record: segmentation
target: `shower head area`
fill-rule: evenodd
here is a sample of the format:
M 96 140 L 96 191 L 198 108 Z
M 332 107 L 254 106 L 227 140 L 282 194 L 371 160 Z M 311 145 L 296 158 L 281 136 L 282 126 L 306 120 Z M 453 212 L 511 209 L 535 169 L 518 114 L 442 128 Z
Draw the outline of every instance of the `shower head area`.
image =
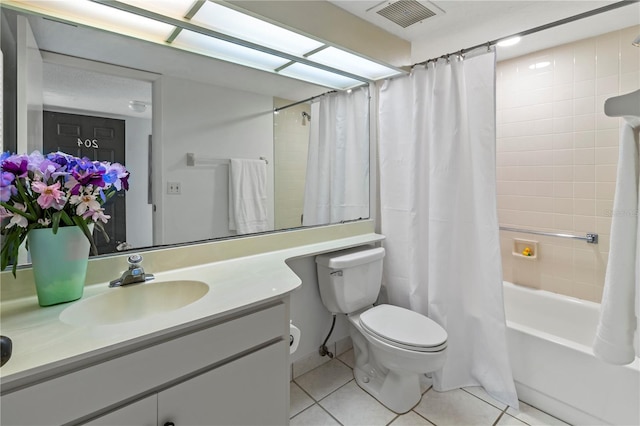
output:
M 302 125 L 305 126 L 307 125 L 307 121 L 311 122 L 311 115 L 305 111 L 302 111 L 301 116 L 302 114 Z

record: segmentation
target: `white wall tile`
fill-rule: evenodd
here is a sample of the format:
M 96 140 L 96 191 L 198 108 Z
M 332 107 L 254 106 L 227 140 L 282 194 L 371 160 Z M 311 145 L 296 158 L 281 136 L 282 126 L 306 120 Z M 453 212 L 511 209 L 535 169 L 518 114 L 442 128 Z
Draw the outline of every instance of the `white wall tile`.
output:
M 607 239 L 610 228 L 615 183 L 620 119 L 604 116 L 603 107 L 605 99 L 640 88 L 640 49 L 630 47 L 628 42 L 640 33 L 640 25 L 631 28 L 533 53 L 498 64 L 499 86 L 497 90 L 506 101 L 498 106 L 504 109 L 502 117 L 513 126 L 503 126 L 502 135 L 497 144 L 500 183 L 498 205 L 500 223 L 537 229 L 553 229 L 565 232 L 598 232 Z M 608 241 L 591 248 L 570 240 L 541 237 L 538 262 L 515 262 L 510 253 L 511 239 L 501 233 L 502 252 L 505 278 L 568 295 L 599 301 L 608 251 Z M 530 71 L 528 65 L 551 57 L 552 67 Z
M 619 74 L 619 31 L 614 31 L 616 32 L 607 33 L 596 38 L 596 56 L 597 70 L 596 74 L 597 78 L 610 76 Z
M 590 97 L 595 95 L 595 79 L 590 79 L 588 80 L 580 81 L 576 81 L 572 87 L 574 92 L 573 95 L 577 99 L 586 97 Z
M 595 144 L 595 131 L 586 131 L 584 132 L 574 132 L 573 135 L 574 144 L 573 147 L 578 148 L 593 148 Z

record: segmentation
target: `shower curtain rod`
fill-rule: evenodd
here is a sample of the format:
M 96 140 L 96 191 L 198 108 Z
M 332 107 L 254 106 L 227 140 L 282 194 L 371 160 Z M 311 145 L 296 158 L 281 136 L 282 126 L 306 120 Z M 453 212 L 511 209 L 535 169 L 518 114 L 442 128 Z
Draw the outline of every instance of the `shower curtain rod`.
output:
M 274 109 L 274 112 L 278 112 L 281 110 L 298 105 L 302 103 L 308 102 L 328 94 L 335 93 L 338 91 L 336 90 L 333 90 L 326 92 L 319 95 L 313 96 L 309 98 L 299 101 L 280 107 Z
M 434 62 L 442 58 L 448 58 L 455 55 L 463 55 L 478 48 L 485 47 L 489 48 L 501 41 L 515 37 L 519 37 L 528 35 L 586 18 L 639 2 L 640 0 L 624 0 L 589 11 L 572 16 L 527 30 L 487 42 L 468 48 L 462 49 L 458 51 L 443 55 L 420 62 L 411 65 L 411 68 L 421 65 L 424 65 L 430 62 Z

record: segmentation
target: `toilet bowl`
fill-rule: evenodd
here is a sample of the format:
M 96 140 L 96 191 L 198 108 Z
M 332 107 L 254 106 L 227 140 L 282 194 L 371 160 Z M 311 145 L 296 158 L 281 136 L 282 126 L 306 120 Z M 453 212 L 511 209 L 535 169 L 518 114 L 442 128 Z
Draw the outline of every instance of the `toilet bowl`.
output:
M 350 324 L 350 335 L 353 341 L 355 362 L 354 374 L 358 385 L 390 409 L 398 413 L 409 412 L 421 399 L 420 381 L 425 374 L 441 369 L 446 359 L 447 332 L 428 317 L 401 307 L 385 304 L 373 306 L 381 287 L 383 248 L 367 247 L 320 255 L 316 259 L 321 297 L 325 305 L 332 313 L 346 313 Z

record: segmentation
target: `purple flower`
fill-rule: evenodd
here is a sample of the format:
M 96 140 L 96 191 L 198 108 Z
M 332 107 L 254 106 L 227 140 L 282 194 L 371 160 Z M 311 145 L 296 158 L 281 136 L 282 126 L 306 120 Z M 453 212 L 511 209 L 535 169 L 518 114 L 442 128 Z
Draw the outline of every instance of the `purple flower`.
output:
M 8 172 L 2 172 L 0 176 L 0 201 L 5 202 L 9 201 L 10 198 L 17 193 L 17 189 L 13 184 L 15 177 L 12 173 Z
M 128 178 L 129 174 L 126 170 L 121 164 L 117 163 L 113 163 L 106 166 L 106 171 L 104 175 L 104 180 L 106 184 L 112 185 L 119 191 L 124 187 L 125 190 L 128 190 Z
M 67 174 L 62 166 L 55 162 L 48 159 L 44 159 L 40 164 L 38 168 L 40 173 L 43 175 L 43 180 L 48 180 L 51 178 L 55 179 L 60 176 Z
M 70 156 L 64 153 L 60 152 L 54 152 L 56 153 L 51 153 L 47 155 L 47 159 L 55 163 L 60 165 L 62 167 L 67 166 L 69 163 Z
M 28 172 L 29 160 L 27 156 L 23 155 L 12 155 L 4 160 L 2 164 L 2 171 L 11 173 L 18 178 L 22 178 L 27 177 Z
M 82 170 L 88 170 L 94 167 L 94 163 L 88 158 L 84 157 L 80 159 L 76 159 L 75 166 Z

